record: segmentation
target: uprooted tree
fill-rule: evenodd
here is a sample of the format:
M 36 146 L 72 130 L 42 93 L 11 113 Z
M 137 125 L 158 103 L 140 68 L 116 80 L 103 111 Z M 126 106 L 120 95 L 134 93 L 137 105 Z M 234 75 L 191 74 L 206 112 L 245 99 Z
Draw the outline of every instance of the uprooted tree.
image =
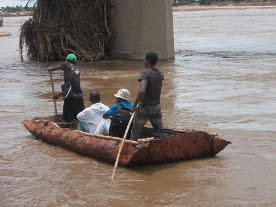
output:
M 41 61 L 63 60 L 69 53 L 73 53 L 77 55 L 79 59 L 88 60 L 95 60 L 103 58 L 110 54 L 111 46 L 111 33 L 108 27 L 108 19 L 109 9 L 105 0 L 37 0 L 33 13 L 33 17 L 24 23 L 21 28 L 20 41 L 20 50 L 22 61 L 23 59 L 22 51 L 25 44 L 27 50 L 27 54 L 30 59 Z

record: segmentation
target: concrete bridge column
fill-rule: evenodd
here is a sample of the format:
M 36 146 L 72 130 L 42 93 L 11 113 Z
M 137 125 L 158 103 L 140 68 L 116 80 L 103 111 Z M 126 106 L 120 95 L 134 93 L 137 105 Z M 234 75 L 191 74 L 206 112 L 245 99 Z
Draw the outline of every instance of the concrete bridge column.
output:
M 113 43 L 113 55 L 118 58 L 137 59 L 144 59 L 146 52 L 152 51 L 158 53 L 160 59 L 167 59 L 174 58 L 174 44 L 173 27 L 172 4 L 172 0 L 109 0 L 109 3 L 112 8 L 111 13 L 111 21 L 110 23 L 112 31 Z

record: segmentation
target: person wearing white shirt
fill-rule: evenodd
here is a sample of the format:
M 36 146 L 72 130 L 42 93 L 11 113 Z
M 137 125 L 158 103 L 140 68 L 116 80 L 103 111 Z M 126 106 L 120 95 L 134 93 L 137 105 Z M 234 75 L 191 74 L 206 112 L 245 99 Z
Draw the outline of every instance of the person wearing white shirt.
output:
M 109 135 L 109 131 L 111 120 L 108 118 L 103 118 L 99 124 L 95 132 L 95 134 L 100 135 L 110 136 Z
M 79 122 L 78 125 L 80 131 L 82 131 L 94 134 L 98 126 L 102 119 L 103 114 L 108 110 L 109 110 L 109 107 L 105 105 L 100 102 L 100 95 L 98 91 L 92 91 L 90 94 L 90 98 L 91 106 L 85 109 L 77 115 L 77 118 Z

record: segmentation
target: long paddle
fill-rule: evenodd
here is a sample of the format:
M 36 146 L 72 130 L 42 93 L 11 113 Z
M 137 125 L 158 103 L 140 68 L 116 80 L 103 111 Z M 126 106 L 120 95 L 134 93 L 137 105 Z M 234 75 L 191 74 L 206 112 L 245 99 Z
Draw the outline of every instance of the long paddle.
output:
M 54 83 L 53 85 L 52 73 L 53 72 L 49 71 L 50 81 L 51 81 L 51 85 L 53 96 L 55 96 Z M 55 115 L 57 115 L 57 110 L 56 99 L 53 99 L 54 103 Z
M 117 167 L 121 152 L 122 149 L 127 135 L 131 124 L 133 119 L 136 112 L 134 112 L 131 117 L 128 123 L 126 130 L 124 134 L 123 139 L 120 146 L 116 160 L 113 171 L 112 175 L 112 179 L 114 179 L 115 172 Z M 137 107 L 138 109 L 139 104 L 138 102 Z

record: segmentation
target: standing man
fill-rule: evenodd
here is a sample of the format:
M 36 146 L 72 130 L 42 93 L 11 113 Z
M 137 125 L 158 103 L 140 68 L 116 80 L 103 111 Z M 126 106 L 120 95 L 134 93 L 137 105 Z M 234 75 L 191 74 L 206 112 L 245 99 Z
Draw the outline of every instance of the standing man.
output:
M 140 74 L 139 83 L 140 81 L 140 88 L 136 98 L 132 112 L 136 112 L 134 119 L 131 135 L 131 140 L 137 141 L 140 136 L 141 128 L 145 125 L 148 120 L 150 121 L 153 127 L 154 133 L 155 134 L 160 131 L 163 127 L 162 121 L 162 117 L 160 105 L 160 98 L 162 86 L 162 82 L 164 79 L 163 73 L 159 69 L 155 68 L 155 66 L 158 60 L 158 55 L 153 52 L 148 52 L 145 57 L 144 65 L 146 70 Z M 137 105 L 140 101 L 140 105 L 137 109 Z
M 80 113 L 85 107 L 84 108 L 83 96 L 82 91 L 80 85 L 80 75 L 79 70 L 76 69 L 75 66 L 77 59 L 76 55 L 72 54 L 69 54 L 66 58 L 66 62 L 65 62 L 60 65 L 53 67 L 48 68 L 48 71 L 54 71 L 60 69 L 64 70 L 64 83 L 61 87 L 63 91 L 59 93 L 52 98 L 57 100 L 62 94 L 64 101 L 63 110 L 63 114 L 62 119 L 65 121 L 70 122 L 76 119 L 78 113 Z

